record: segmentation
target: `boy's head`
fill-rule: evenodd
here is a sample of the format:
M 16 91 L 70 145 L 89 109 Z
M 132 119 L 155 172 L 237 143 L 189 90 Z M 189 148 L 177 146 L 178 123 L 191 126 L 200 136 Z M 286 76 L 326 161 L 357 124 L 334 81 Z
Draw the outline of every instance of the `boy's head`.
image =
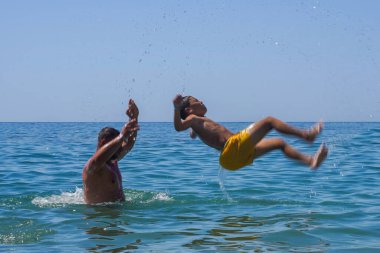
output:
M 182 119 L 186 119 L 189 115 L 193 114 L 197 116 L 203 117 L 206 114 L 207 110 L 206 106 L 203 103 L 203 102 L 194 97 L 190 96 L 186 96 L 182 97 L 182 103 L 180 111 L 180 114 Z

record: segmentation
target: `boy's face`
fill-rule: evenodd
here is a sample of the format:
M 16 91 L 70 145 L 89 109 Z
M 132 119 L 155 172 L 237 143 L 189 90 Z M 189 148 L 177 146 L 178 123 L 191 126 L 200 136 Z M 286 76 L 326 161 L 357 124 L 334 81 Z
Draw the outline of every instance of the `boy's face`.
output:
M 207 111 L 207 109 L 203 102 L 199 100 L 194 97 L 189 97 L 189 106 L 187 107 L 189 111 L 188 112 L 189 114 L 193 114 L 201 117 L 205 115 Z

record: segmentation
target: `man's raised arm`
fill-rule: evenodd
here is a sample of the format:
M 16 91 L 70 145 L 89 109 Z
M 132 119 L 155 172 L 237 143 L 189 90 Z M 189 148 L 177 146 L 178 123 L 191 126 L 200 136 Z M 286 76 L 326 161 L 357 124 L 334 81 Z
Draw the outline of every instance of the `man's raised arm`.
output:
M 123 142 L 122 146 L 122 150 L 120 154 L 117 159 L 120 160 L 127 154 L 131 151 L 136 141 L 137 135 L 137 130 L 130 134 L 126 142 Z M 136 122 L 137 129 L 138 127 L 138 122 L 139 110 L 138 108 L 134 101 L 135 100 L 130 99 L 129 102 L 129 106 L 127 111 L 126 112 L 127 116 L 132 120 L 133 118 Z
M 103 167 L 103 165 L 113 157 L 119 150 L 122 145 L 123 141 L 136 131 L 137 131 L 138 127 L 135 120 L 131 120 L 126 124 L 124 125 L 122 129 L 120 134 L 112 140 L 99 148 L 90 160 L 89 167 L 92 170 L 96 170 Z

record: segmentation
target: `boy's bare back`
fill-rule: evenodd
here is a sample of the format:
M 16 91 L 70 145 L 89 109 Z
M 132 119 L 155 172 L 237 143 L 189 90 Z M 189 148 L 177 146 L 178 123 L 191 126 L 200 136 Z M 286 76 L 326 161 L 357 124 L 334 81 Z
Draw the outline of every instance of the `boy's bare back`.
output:
M 174 98 L 173 103 L 175 107 L 174 118 L 174 126 L 177 131 L 183 131 L 189 128 L 191 128 L 194 133 L 199 136 L 199 137 L 205 144 L 218 150 L 222 149 L 225 143 L 233 134 L 227 129 L 223 126 L 213 121 L 205 116 L 207 109 L 203 103 L 197 99 L 193 97 L 189 96 L 186 103 L 186 108 L 182 112 L 182 116 L 180 111 L 184 105 L 183 100 L 184 98 L 180 95 L 178 95 Z M 191 135 L 194 139 L 195 136 L 192 132 Z
M 225 143 L 233 134 L 228 129 L 206 117 L 202 117 L 194 116 L 192 120 L 191 128 L 199 137 L 205 144 L 218 150 L 222 149 Z

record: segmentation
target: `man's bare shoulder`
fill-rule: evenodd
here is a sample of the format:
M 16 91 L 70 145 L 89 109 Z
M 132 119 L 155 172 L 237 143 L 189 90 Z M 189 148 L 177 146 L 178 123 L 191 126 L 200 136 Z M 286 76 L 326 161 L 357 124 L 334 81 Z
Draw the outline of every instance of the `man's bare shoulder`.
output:
M 83 169 L 83 173 L 88 174 L 100 173 L 101 169 L 97 168 L 96 164 L 92 156 L 87 162 L 84 167 Z

